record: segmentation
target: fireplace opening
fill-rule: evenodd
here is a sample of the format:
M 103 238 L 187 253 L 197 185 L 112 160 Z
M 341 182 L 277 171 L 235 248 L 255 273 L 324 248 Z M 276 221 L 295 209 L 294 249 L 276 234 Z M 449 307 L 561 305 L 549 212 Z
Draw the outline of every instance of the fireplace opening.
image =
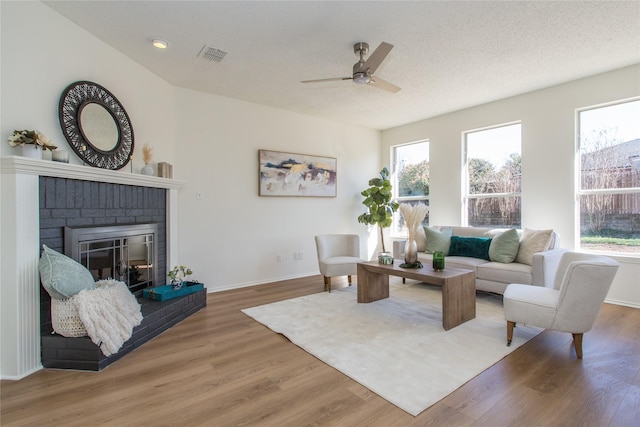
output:
M 66 255 L 80 263 L 90 271 L 95 280 L 114 279 L 126 283 L 131 292 L 137 296 L 141 296 L 143 290 L 149 287 L 153 287 L 157 282 L 157 235 L 158 227 L 156 223 L 119 225 L 68 227 L 64 227 L 64 251 Z

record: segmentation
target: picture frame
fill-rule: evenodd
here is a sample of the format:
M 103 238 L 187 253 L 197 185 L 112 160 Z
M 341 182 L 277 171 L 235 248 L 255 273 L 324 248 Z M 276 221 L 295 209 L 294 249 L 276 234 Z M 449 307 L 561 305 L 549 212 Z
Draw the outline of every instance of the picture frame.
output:
M 333 157 L 293 153 L 259 149 L 259 196 L 272 197 L 337 197 L 337 159 Z

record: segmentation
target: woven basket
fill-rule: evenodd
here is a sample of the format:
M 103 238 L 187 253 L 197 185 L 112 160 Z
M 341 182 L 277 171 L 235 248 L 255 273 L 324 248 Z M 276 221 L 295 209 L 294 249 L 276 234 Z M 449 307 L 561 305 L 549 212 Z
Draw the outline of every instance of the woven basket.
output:
M 51 298 L 51 316 L 53 329 L 58 334 L 67 337 L 80 337 L 87 336 L 87 332 L 84 325 L 81 320 L 78 313 L 77 307 L 72 303 L 70 299 L 59 299 Z

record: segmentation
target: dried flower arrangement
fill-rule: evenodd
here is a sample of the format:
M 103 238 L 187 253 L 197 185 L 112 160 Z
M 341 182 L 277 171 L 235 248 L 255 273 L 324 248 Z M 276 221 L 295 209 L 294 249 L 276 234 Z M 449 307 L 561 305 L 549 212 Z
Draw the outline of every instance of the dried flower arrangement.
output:
M 33 148 L 40 148 L 44 150 L 55 150 L 57 147 L 51 144 L 51 141 L 43 134 L 36 130 L 14 130 L 13 134 L 8 138 L 9 144 L 14 147 L 17 146 L 32 145 L 36 146 Z
M 152 147 L 147 143 L 146 142 L 142 148 L 142 155 L 144 163 L 147 164 L 151 162 L 153 151 Z
M 404 203 L 399 206 L 399 209 L 407 227 L 408 231 L 408 236 L 410 239 L 414 239 L 420 225 L 428 212 L 428 208 L 425 204 L 421 203 L 413 206 L 407 203 Z

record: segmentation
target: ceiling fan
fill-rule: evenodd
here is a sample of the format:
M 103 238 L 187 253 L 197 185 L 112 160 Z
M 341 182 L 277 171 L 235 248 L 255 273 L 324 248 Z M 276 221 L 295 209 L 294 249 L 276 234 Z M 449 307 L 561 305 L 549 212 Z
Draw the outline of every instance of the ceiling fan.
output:
M 301 83 L 311 83 L 346 80 L 352 80 L 357 84 L 367 84 L 377 88 L 389 91 L 395 93 L 399 91 L 399 87 L 380 78 L 372 76 L 375 71 L 383 61 L 394 46 L 383 41 L 365 62 L 364 56 L 369 52 L 369 44 L 362 42 L 354 44 L 354 53 L 360 57 L 359 61 L 353 65 L 353 72 L 352 76 L 310 80 L 301 81 Z

